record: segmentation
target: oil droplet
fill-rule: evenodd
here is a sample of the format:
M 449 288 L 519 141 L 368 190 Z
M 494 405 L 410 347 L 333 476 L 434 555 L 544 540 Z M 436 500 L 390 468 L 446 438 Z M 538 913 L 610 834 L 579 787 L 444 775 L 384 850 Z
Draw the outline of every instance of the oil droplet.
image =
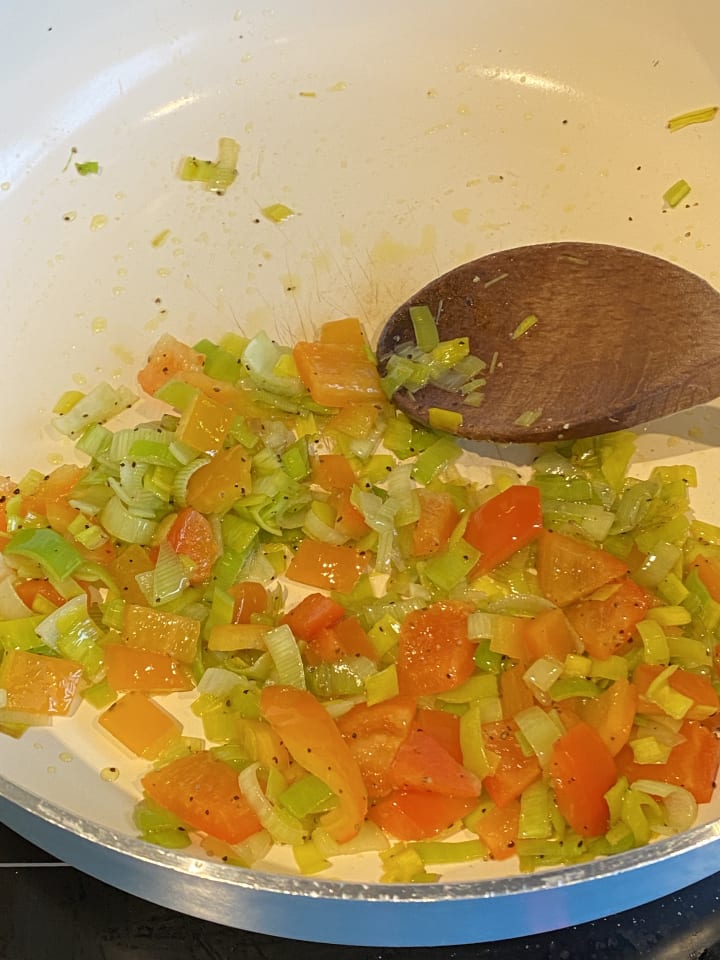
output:
M 329 92 L 341 92 L 347 89 L 348 85 L 346 81 L 339 81 L 327 88 Z
M 33 748 L 36 750 L 40 750 L 44 749 L 44 745 L 37 741 L 33 743 Z
M 244 132 L 248 134 L 252 133 L 254 130 L 254 123 L 251 121 L 247 121 L 244 127 Z
M 74 758 L 72 754 L 68 752 L 64 751 L 59 754 L 59 759 L 64 763 L 68 763 L 72 762 Z
M 470 212 L 471 212 L 469 208 L 460 208 L 452 211 L 453 219 L 462 224 L 468 224 L 470 216 Z
M 64 459 L 61 453 L 56 452 L 48 453 L 47 459 L 48 463 L 56 466 L 64 463 Z M 36 748 L 42 748 L 40 744 L 35 744 Z
M 47 773 L 53 776 L 56 772 L 56 767 L 53 765 L 49 765 L 47 768 Z
M 72 380 L 79 386 L 83 386 L 87 384 L 87 377 L 82 373 L 77 372 L 72 375 Z
M 9 181 L 5 181 L 1 183 L 0 184 L 0 190 L 4 191 L 8 191 L 11 187 L 11 183 Z
M 91 324 L 91 328 L 94 333 L 99 333 L 104 332 L 107 328 L 107 319 L 103 317 L 99 316 L 93 319 Z
M 234 13 L 233 17 L 233 21 L 237 21 L 241 20 L 243 15 L 242 11 L 238 10 Z
M 405 262 L 414 258 L 420 254 L 430 254 L 436 252 L 437 242 L 436 229 L 431 224 L 423 228 L 418 245 L 405 244 L 396 240 L 387 233 L 383 234 L 380 239 L 371 250 L 371 259 L 375 262 L 381 262 L 391 264 Z
M 480 185 L 482 182 L 481 178 L 474 178 L 466 181 L 466 187 L 474 187 Z
M 329 272 L 332 268 L 331 260 L 327 252 L 321 252 L 311 257 L 311 262 L 315 271 L 320 271 Z
M 132 364 L 134 360 L 133 354 L 128 349 L 121 345 L 117 344 L 111 347 L 113 353 L 122 361 L 127 364 Z
M 156 272 L 161 277 L 169 277 L 171 274 L 171 269 L 167 267 L 159 267 Z
M 300 284 L 300 277 L 295 274 L 288 273 L 280 276 L 280 280 L 286 293 L 290 293 L 292 294 L 296 292 Z
M 250 311 L 247 315 L 247 323 L 248 329 L 269 329 L 274 319 L 272 310 L 267 307 L 259 307 Z
M 252 54 L 248 53 L 246 53 L 241 56 L 240 61 L 242 63 L 246 63 L 251 61 L 252 59 Z
M 154 236 L 151 241 L 151 245 L 156 248 L 162 246 L 167 240 L 170 234 L 170 229 L 166 228 Z
M 126 288 L 122 286 L 116 286 L 112 288 L 112 295 L 115 297 L 119 296 L 125 292 Z
M 495 183 L 499 183 L 504 181 L 504 177 L 502 175 L 492 174 L 487 176 L 488 182 Z
M 465 104 L 458 104 L 456 111 L 459 115 L 466 115 L 470 113 L 470 109 L 469 105 Z
M 299 96 L 306 98 L 316 98 L 317 94 L 315 91 L 309 90 L 299 91 Z
M 105 227 L 108 221 L 108 217 L 103 214 L 95 214 L 91 219 L 90 224 L 90 228 L 93 232 L 101 229 Z
M 100 776 L 104 781 L 109 782 L 115 782 L 119 777 L 119 772 L 118 768 L 114 767 L 104 767 L 100 772 Z

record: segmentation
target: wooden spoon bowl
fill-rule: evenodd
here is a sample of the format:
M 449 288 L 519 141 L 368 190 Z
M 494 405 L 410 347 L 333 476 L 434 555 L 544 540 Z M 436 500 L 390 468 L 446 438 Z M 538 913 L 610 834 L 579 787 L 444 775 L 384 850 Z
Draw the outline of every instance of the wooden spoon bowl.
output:
M 429 385 L 414 393 L 400 388 L 392 399 L 411 419 L 427 425 L 430 407 L 449 409 L 463 414 L 457 434 L 468 439 L 526 443 L 594 435 L 647 422 L 720 396 L 720 294 L 703 279 L 676 265 L 638 251 L 595 243 L 559 242 L 501 251 L 457 267 L 425 286 L 392 314 L 378 338 L 377 357 L 381 373 L 400 344 L 415 341 L 408 307 L 425 304 L 436 315 L 441 339 L 469 336 L 470 352 L 489 363 L 497 356 L 479 407 L 465 404 L 463 395 Z M 513 340 L 519 324 L 530 315 L 538 319 L 527 331 Z M 533 410 L 534 422 L 524 423 Z

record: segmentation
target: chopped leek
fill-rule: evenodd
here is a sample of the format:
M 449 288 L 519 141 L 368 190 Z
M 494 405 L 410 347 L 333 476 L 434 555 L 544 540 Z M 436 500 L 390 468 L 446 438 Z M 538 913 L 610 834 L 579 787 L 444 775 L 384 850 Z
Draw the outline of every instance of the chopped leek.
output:
M 433 429 L 450 433 L 457 433 L 463 424 L 463 416 L 460 412 L 438 407 L 428 407 L 428 422 Z
M 264 207 L 260 210 L 265 218 L 276 224 L 281 223 L 295 215 L 295 211 L 283 203 L 277 202 Z
M 515 714 L 515 720 L 521 732 L 538 758 L 542 767 L 546 768 L 549 764 L 554 743 L 563 733 L 564 729 L 557 715 L 547 712 L 538 706 L 532 706 Z
M 75 404 L 66 412 L 57 417 L 53 422 L 54 427 L 63 435 L 73 438 L 78 436 L 93 424 L 103 423 L 118 413 L 132 406 L 137 397 L 125 387 L 114 388 L 106 383 L 101 383 L 86 395 L 81 395 Z
M 425 304 L 418 306 L 410 306 L 409 312 L 417 345 L 419 349 L 425 353 L 428 353 L 438 346 L 440 340 L 435 318 L 429 309 Z
M 85 161 L 83 162 L 75 162 L 75 168 L 80 176 L 85 176 L 93 174 L 99 174 L 100 168 L 98 161 Z
M 515 340 L 518 339 L 529 331 L 538 321 L 538 317 L 534 314 L 529 314 L 522 319 L 511 333 L 511 339 Z
M 404 883 L 433 882 L 439 879 L 439 875 L 428 873 L 425 869 L 425 865 L 417 848 L 402 844 L 398 844 L 387 851 L 381 852 L 380 856 L 384 867 L 382 881 L 389 883 Z
M 338 799 L 323 781 L 314 776 L 310 775 L 297 780 L 283 791 L 278 797 L 278 803 L 299 819 L 313 814 L 322 813 L 335 808 L 338 803 Z
M 718 106 L 710 106 L 712 107 L 703 108 L 690 111 L 674 116 L 667 121 L 667 128 L 672 132 L 679 130 L 687 126 L 692 124 L 708 122 L 713 120 L 717 114 L 718 110 Z
M 524 411 L 513 421 L 515 425 L 523 427 L 528 427 L 535 423 L 542 415 L 542 408 L 535 409 L 528 409 Z
M 47 575 L 56 580 L 64 580 L 75 572 L 83 563 L 83 556 L 58 533 L 51 529 L 23 529 L 16 532 L 4 549 L 4 554 L 12 556 L 21 556 L 35 561 L 46 571 Z
M 418 854 L 424 865 L 437 865 L 468 862 L 478 859 L 484 859 L 488 854 L 488 849 L 484 843 L 478 839 L 461 841 L 416 841 L 409 844 L 410 849 Z
M 680 179 L 667 189 L 663 195 L 663 199 L 669 208 L 675 208 L 691 191 L 691 187 L 684 179 Z
M 224 193 L 232 184 L 237 176 L 237 162 L 239 154 L 239 144 L 232 138 L 224 137 L 219 139 L 217 159 L 215 161 L 203 160 L 190 156 L 183 159 L 180 166 L 179 177 L 183 180 L 203 183 L 207 189 L 220 194 Z
M 265 634 L 265 644 L 275 665 L 280 682 L 303 689 L 306 685 L 303 663 L 296 639 L 287 625 L 281 625 Z
M 305 828 L 299 819 L 283 809 L 275 807 L 263 792 L 258 781 L 259 763 L 255 762 L 244 768 L 238 775 L 239 787 L 248 803 L 257 815 L 260 821 L 276 843 L 285 844 L 298 844 L 308 839 Z

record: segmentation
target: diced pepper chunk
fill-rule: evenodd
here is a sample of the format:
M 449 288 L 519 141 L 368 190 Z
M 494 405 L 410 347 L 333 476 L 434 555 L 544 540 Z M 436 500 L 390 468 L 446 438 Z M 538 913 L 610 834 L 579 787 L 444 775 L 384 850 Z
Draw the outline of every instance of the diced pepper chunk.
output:
M 367 791 L 358 765 L 342 735 L 323 705 L 310 694 L 292 687 L 268 684 L 261 693 L 261 709 L 274 731 L 279 735 L 292 756 L 305 770 L 321 779 L 339 799 L 338 807 L 323 815 L 321 823 L 338 842 L 346 842 L 356 835 L 367 813 Z
M 184 663 L 191 663 L 196 655 L 201 626 L 199 621 L 193 618 L 136 604 L 129 604 L 125 609 L 122 639 L 129 646 L 168 655 Z
M 613 756 L 597 730 L 583 721 L 574 725 L 555 742 L 550 763 L 550 780 L 556 796 L 559 809 L 575 832 L 584 837 L 600 836 L 607 831 L 609 824 L 609 810 L 605 795 L 617 780 L 618 773 Z
M 152 760 L 156 758 L 173 738 L 181 733 L 181 723 L 145 694 L 139 691 L 131 691 L 115 702 L 102 713 L 98 719 L 99 724 L 133 753 L 141 757 Z
M 231 844 L 237 844 L 262 828 L 261 824 L 238 788 L 237 771 L 208 752 L 201 751 L 174 761 L 158 770 L 151 771 L 142 780 L 143 787 L 150 798 L 194 828 Z
M 512 856 L 515 852 L 515 848 L 518 837 L 520 817 L 520 800 L 514 799 L 505 806 L 492 806 L 481 816 L 476 820 L 473 828 L 489 849 L 491 858 L 495 860 L 503 860 Z
M 146 392 L 152 395 L 164 384 L 175 376 L 180 371 L 192 370 L 201 371 L 203 366 L 204 358 L 202 354 L 168 334 L 163 334 L 155 345 L 148 358 L 146 365 L 138 374 L 137 378 L 140 385 Z
M 194 685 L 192 677 L 187 666 L 167 654 L 122 644 L 108 643 L 104 649 L 107 682 L 115 691 L 140 690 L 148 693 L 187 690 L 192 689 Z
M 343 606 L 325 595 L 318 593 L 312 593 L 302 599 L 299 603 L 286 613 L 281 622 L 289 625 L 294 635 L 299 639 L 307 641 L 314 639 L 322 630 L 335 625 L 345 616 L 345 610 Z
M 385 399 L 376 365 L 367 356 L 363 348 L 353 344 L 299 342 L 292 351 L 299 374 L 315 402 L 329 406 L 342 407 L 352 404 Z
M 413 554 L 417 557 L 427 557 L 433 555 L 447 545 L 450 536 L 459 521 L 459 513 L 450 494 L 443 492 L 433 492 L 422 488 L 417 491 L 420 504 L 420 516 L 413 529 Z
M 353 589 L 362 572 L 366 569 L 367 564 L 361 553 L 351 546 L 331 544 L 305 539 L 300 544 L 288 567 L 287 574 L 289 578 L 306 585 L 348 593 Z
M 233 410 L 198 393 L 192 399 L 181 415 L 176 434 L 178 439 L 199 451 L 214 453 L 220 450 L 235 418 L 235 414 Z
M 209 514 L 225 512 L 238 500 L 251 492 L 251 457 L 240 444 L 219 451 L 208 464 L 199 468 L 190 478 L 187 490 L 187 501 L 189 505 L 204 514 Z
M 354 317 L 347 317 L 326 322 L 321 326 L 319 339 L 321 343 L 349 344 L 365 348 L 367 342 L 359 319 Z
M 635 762 L 631 748 L 627 745 L 618 753 L 617 760 L 619 773 L 626 776 L 631 783 L 640 778 L 660 780 L 680 786 L 692 793 L 698 803 L 707 803 L 712 799 L 720 758 L 720 742 L 713 732 L 697 721 L 688 720 L 684 722 L 679 731 L 684 740 L 672 748 L 666 763 L 640 764 Z
M 406 616 L 401 625 L 397 668 L 400 692 L 409 695 L 423 695 L 439 693 L 454 689 L 470 677 L 474 671 L 474 645 L 468 636 L 467 619 L 472 608 L 467 604 L 457 601 L 440 601 L 426 608 L 413 611 Z
M 628 577 L 624 577 L 610 595 L 601 599 L 589 597 L 565 608 L 565 615 L 580 638 L 586 651 L 592 656 L 601 659 L 626 653 L 633 639 L 634 628 L 645 616 L 647 611 L 654 602 L 650 594 Z
M 10 650 L 5 653 L 0 668 L 0 688 L 7 692 L 6 710 L 43 715 L 66 715 L 72 711 L 83 675 L 82 666 L 70 660 L 19 650 Z
M 220 554 L 221 550 L 211 524 L 207 517 L 191 506 L 180 511 L 167 534 L 168 543 L 178 555 L 186 557 L 193 563 L 188 575 L 189 583 L 196 584 L 206 581 L 209 577 L 214 563 Z
M 542 531 L 538 539 L 537 569 L 539 585 L 543 595 L 559 606 L 563 607 L 587 597 L 602 586 L 628 575 L 628 565 L 606 551 L 560 533 Z
M 400 840 L 409 841 L 428 839 L 451 827 L 469 813 L 477 803 L 477 799 L 472 797 L 456 797 L 410 790 L 394 790 L 372 805 L 368 815 L 369 819 Z
M 542 528 L 542 515 L 539 489 L 531 486 L 513 485 L 480 506 L 470 515 L 464 536 L 466 541 L 482 553 L 474 572 L 476 576 L 483 575 L 510 558 L 516 552 L 536 539 Z

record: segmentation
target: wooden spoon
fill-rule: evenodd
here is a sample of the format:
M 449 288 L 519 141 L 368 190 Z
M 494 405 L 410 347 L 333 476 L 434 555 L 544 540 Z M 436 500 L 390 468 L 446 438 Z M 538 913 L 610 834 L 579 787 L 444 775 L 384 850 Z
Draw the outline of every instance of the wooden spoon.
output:
M 591 243 L 561 242 L 520 247 L 495 253 L 455 268 L 427 285 L 393 313 L 382 330 L 376 350 L 381 373 L 398 346 L 415 340 L 408 307 L 425 304 L 436 315 L 441 339 L 469 336 L 470 351 L 490 364 L 496 358 L 479 407 L 466 405 L 462 395 L 429 385 L 414 393 L 400 388 L 392 399 L 411 419 L 427 425 L 431 406 L 462 413 L 458 435 L 474 440 L 529 443 L 598 434 L 647 422 L 720 396 L 720 294 L 701 278 L 667 261 L 633 250 Z M 538 319 L 525 333 L 513 338 L 519 324 L 532 315 Z

